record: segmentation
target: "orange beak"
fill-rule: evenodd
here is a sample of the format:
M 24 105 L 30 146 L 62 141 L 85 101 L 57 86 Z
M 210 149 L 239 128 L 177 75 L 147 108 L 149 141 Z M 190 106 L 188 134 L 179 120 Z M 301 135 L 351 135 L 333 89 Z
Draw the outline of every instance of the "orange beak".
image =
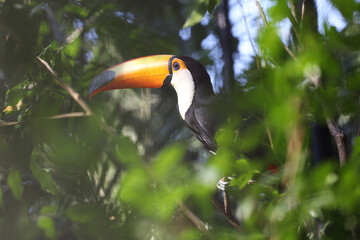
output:
M 94 95 L 99 92 L 115 89 L 134 88 L 159 88 L 170 83 L 171 77 L 171 65 L 169 63 L 174 55 L 154 55 L 152 56 L 144 57 L 131 60 L 125 62 L 114 66 L 106 70 L 93 79 L 89 86 L 88 92 L 89 100 Z

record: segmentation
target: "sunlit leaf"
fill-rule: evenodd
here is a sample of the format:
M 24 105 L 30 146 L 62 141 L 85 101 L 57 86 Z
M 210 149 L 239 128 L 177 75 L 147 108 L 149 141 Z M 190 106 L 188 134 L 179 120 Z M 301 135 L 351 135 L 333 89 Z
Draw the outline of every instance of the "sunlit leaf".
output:
M 234 165 L 237 158 L 233 151 L 229 150 L 231 149 L 223 148 L 219 148 L 216 155 L 211 159 L 211 164 L 217 168 L 217 170 L 226 176 L 228 176 L 232 174 L 234 169 Z
M 139 163 L 141 160 L 139 156 L 138 150 L 136 146 L 131 140 L 130 138 L 123 136 L 119 136 L 117 139 L 116 151 L 117 153 L 118 159 L 125 163 Z
M 26 92 L 23 90 L 21 84 L 18 84 L 17 86 L 7 91 L 5 100 L 7 105 L 16 106 L 24 97 Z
M 49 33 L 50 29 L 47 22 L 46 21 L 42 21 L 39 27 L 39 33 L 40 35 L 44 35 L 48 33 Z
M 190 9 L 187 19 L 182 28 L 186 28 L 191 27 L 195 25 L 200 22 L 206 13 L 206 12 L 210 12 L 211 13 L 219 2 L 218 0 L 197 0 L 191 4 L 189 9 Z
M 332 2 L 342 14 L 346 19 L 350 20 L 352 19 L 354 15 L 354 11 L 358 11 L 360 10 L 360 6 L 359 3 L 354 0 L 340 1 L 342 0 L 332 0 Z
M 126 173 L 122 182 L 122 186 L 119 192 L 118 197 L 122 200 L 133 205 L 139 208 L 145 213 L 149 214 L 150 213 L 154 213 L 153 206 L 152 207 L 153 196 L 151 184 L 155 186 L 155 182 L 151 182 L 147 173 L 142 169 L 138 168 L 134 168 Z
M 78 204 L 80 205 L 75 205 L 66 210 L 66 216 L 70 219 L 75 222 L 82 223 L 87 223 L 99 221 L 103 221 L 107 218 L 106 217 L 103 212 L 99 207 L 99 206 L 86 205 L 82 205 Z
M 7 181 L 10 188 L 12 192 L 15 199 L 20 200 L 21 200 L 24 188 L 22 184 L 21 176 L 19 171 L 14 169 L 11 169 L 8 175 Z
M 269 10 L 270 15 L 275 21 L 279 21 L 283 20 L 283 19 L 288 17 L 288 14 L 290 14 L 290 10 L 288 8 L 285 1 L 277 1 L 278 4 L 276 4 L 271 8 Z
M 47 239 L 55 239 L 56 234 L 55 231 L 55 225 L 52 219 L 48 217 L 42 216 L 40 217 L 39 218 L 37 224 L 39 228 L 43 230 Z
M 240 176 L 233 179 L 232 180 L 230 183 L 231 186 L 235 186 L 239 189 L 241 189 L 245 187 L 249 182 L 252 179 L 253 175 L 251 172 L 246 172 L 248 173 L 242 173 Z
M 75 14 L 80 17 L 83 18 L 84 18 L 88 15 L 89 11 L 88 9 L 81 5 L 80 5 L 73 3 L 69 3 L 71 4 L 66 4 L 62 11 L 67 13 L 68 14 Z
M 33 151 L 33 158 L 31 162 L 30 168 L 34 176 L 38 181 L 40 183 L 41 187 L 43 190 L 51 192 L 52 194 L 56 194 L 57 193 L 57 189 L 53 179 L 52 178 L 50 173 L 46 171 L 38 164 L 37 164 L 35 156 Z
M 184 150 L 185 150 L 183 146 L 179 144 L 175 144 L 164 149 L 161 152 L 154 161 L 152 165 L 152 166 L 154 173 L 160 176 L 166 175 L 172 171 L 176 171 L 178 162 L 183 158 L 184 154 Z
M 203 17 L 204 16 L 206 12 L 205 11 L 201 11 L 197 9 L 196 9 L 192 11 L 190 15 L 186 21 L 183 26 L 183 28 L 187 28 L 192 26 L 200 22 Z
M 57 210 L 57 208 L 54 204 L 54 206 L 44 206 L 42 207 L 40 213 L 46 215 L 55 214 Z
M 68 56 L 72 58 L 76 58 L 79 53 L 81 49 L 81 40 L 82 39 L 78 38 L 76 40 L 69 44 L 65 46 L 64 51 Z

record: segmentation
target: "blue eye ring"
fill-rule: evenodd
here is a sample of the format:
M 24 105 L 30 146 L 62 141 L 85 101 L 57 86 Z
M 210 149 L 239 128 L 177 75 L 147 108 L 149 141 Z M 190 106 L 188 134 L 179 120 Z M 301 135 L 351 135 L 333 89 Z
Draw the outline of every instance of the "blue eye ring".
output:
M 178 62 L 174 62 L 173 65 L 173 69 L 176 71 L 180 69 L 180 64 Z

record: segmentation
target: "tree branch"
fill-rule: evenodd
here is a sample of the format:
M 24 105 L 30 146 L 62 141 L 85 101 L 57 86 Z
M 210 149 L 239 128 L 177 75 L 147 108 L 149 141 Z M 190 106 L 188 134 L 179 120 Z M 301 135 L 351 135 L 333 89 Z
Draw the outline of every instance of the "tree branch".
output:
M 230 209 L 229 208 L 228 201 L 228 197 L 226 191 L 227 190 L 223 191 L 224 195 L 224 206 L 217 198 L 215 194 L 212 198 L 212 201 L 216 208 L 223 214 L 226 219 L 237 231 L 242 232 L 245 230 L 244 227 L 241 226 L 233 216 Z
M 345 139 L 346 141 L 345 135 L 335 122 L 335 121 L 331 119 L 328 117 L 326 117 L 326 120 L 328 128 L 336 143 L 338 151 L 339 159 L 340 166 L 344 166 L 346 162 L 347 157 L 346 150 L 346 144 Z
M 322 99 L 318 96 L 321 104 L 328 128 L 331 134 L 334 139 L 337 146 L 339 159 L 340 166 L 343 166 L 346 162 L 347 158 L 346 147 L 346 139 L 345 135 L 341 129 L 338 126 L 334 120 L 330 117 L 329 116 L 328 111 L 328 107 L 327 106 Z M 312 73 L 307 76 L 314 86 L 315 88 L 319 88 L 322 84 L 321 83 L 320 74 L 319 74 Z
M 93 113 L 92 112 L 89 107 L 86 103 L 81 97 L 80 94 L 75 91 L 64 81 L 58 76 L 50 65 L 44 60 L 37 56 L 36 58 L 37 62 L 49 72 L 54 78 L 59 85 L 68 92 L 70 96 L 74 99 L 85 112 L 86 115 L 90 115 Z
M 1 121 L 0 124 L 0 128 L 3 127 L 10 126 L 32 122 L 44 120 L 55 119 L 73 118 L 76 117 L 83 117 L 90 116 L 83 112 L 71 112 L 73 113 L 68 113 L 51 116 L 43 118 L 36 119 L 24 121 L 20 121 L 10 122 Z
M 181 210 L 187 218 L 197 226 L 205 235 L 210 236 L 208 227 L 204 223 L 204 222 L 195 215 L 185 204 L 179 201 L 177 203 Z

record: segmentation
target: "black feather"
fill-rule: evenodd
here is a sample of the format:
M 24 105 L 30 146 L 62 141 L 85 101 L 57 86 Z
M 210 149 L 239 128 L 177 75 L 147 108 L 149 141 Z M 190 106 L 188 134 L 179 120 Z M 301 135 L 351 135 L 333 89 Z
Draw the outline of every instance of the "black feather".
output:
M 185 121 L 187 126 L 195 135 L 206 147 L 209 151 L 216 152 L 217 146 L 214 136 L 220 125 L 225 119 L 224 115 L 218 113 L 219 99 L 215 96 L 209 76 L 206 70 L 202 64 L 191 58 L 183 56 L 184 57 L 178 57 L 183 60 L 186 66 L 192 74 L 193 79 L 195 83 L 195 93 L 192 104 L 187 111 L 185 115 Z

